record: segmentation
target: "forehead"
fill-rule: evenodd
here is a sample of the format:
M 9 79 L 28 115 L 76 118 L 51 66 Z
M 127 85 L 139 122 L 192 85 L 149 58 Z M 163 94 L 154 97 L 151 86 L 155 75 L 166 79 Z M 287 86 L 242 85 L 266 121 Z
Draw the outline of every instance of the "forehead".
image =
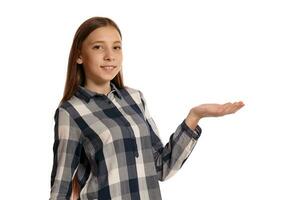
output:
M 121 42 L 121 38 L 119 32 L 114 27 L 110 26 L 105 26 L 107 27 L 102 27 L 98 28 L 91 32 L 85 40 L 85 41 L 87 44 L 91 44 L 97 41 L 110 42 L 117 42 L 117 41 Z

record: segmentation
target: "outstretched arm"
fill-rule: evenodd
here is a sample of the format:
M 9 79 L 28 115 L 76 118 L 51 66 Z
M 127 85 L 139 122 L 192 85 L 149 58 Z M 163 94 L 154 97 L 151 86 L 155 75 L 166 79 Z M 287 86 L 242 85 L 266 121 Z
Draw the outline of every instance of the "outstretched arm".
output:
M 149 128 L 149 132 L 151 139 L 152 148 L 154 161 L 159 181 L 164 181 L 175 175 L 177 171 L 181 168 L 189 156 L 197 142 L 197 141 L 201 134 L 201 129 L 199 125 L 192 129 L 188 127 L 184 120 L 178 125 L 174 132 L 170 135 L 168 143 L 164 145 L 161 140 L 159 131 L 154 120 L 151 116 L 147 106 L 146 100 L 143 95 L 142 91 L 139 91 L 142 103 L 142 109 L 147 123 Z

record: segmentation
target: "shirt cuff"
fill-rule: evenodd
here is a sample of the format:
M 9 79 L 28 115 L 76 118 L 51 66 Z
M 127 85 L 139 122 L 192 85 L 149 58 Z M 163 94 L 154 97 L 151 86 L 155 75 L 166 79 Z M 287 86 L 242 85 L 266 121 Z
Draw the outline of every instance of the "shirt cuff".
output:
M 185 120 L 183 120 L 183 122 L 181 124 L 182 129 L 186 131 L 184 132 L 191 137 L 197 140 L 200 136 L 202 132 L 202 130 L 198 124 L 197 125 L 195 129 L 196 130 L 191 129 L 185 122 Z

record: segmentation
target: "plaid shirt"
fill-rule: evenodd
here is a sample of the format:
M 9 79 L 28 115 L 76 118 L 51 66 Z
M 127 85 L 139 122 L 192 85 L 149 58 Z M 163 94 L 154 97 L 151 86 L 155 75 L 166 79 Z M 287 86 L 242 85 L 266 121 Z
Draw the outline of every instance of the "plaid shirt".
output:
M 80 85 L 74 95 L 67 101 L 57 107 L 54 117 L 55 122 L 54 129 L 55 136 L 53 147 L 54 156 L 51 177 L 51 188 L 50 199 L 70 199 L 72 188 L 71 180 L 76 175 L 81 189 L 80 200 L 104 199 L 123 200 L 162 200 L 158 181 L 163 181 L 174 175 L 182 166 L 192 151 L 202 131 L 198 124 L 194 131 L 183 120 L 170 137 L 166 146 L 161 142 L 158 130 L 148 111 L 145 99 L 141 91 L 130 87 L 119 89 L 111 82 L 111 91 L 106 95 L 94 92 Z

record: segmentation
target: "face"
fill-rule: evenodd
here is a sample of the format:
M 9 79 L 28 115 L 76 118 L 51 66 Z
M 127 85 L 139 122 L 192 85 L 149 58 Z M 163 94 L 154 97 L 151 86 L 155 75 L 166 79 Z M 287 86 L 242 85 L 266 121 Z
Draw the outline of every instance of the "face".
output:
M 118 73 L 121 69 L 122 63 L 122 49 L 121 38 L 118 32 L 115 28 L 111 26 L 98 28 L 91 32 L 88 36 L 83 42 L 77 62 L 79 64 L 83 64 L 84 69 L 87 81 L 92 82 L 96 84 L 103 84 L 108 82 L 112 80 Z

